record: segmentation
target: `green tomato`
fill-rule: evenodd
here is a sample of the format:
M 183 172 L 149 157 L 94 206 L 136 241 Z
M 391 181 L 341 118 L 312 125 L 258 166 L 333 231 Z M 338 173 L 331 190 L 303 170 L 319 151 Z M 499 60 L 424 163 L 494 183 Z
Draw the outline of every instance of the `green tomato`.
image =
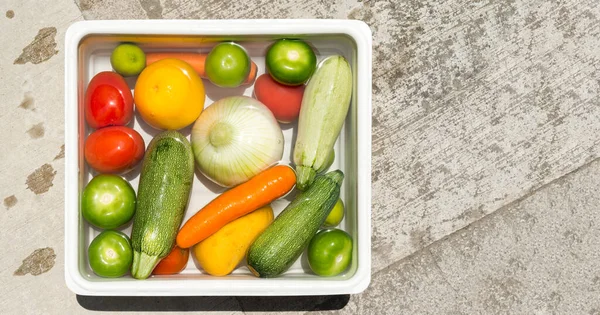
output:
M 227 42 L 228 43 L 221 43 L 215 46 L 208 55 L 205 62 L 205 69 L 206 75 L 211 82 L 216 85 L 222 87 L 236 87 L 240 85 L 246 80 L 251 68 L 251 61 L 245 50 L 240 46 L 236 44 Z
M 344 216 L 345 211 L 344 208 L 344 204 L 343 202 L 339 197 L 336 203 L 330 212 L 325 221 L 323 225 L 325 227 L 334 227 L 338 225 L 342 220 Z
M 311 47 L 306 42 L 299 40 L 288 40 L 284 39 L 278 41 L 271 46 L 268 51 L 266 57 L 266 64 L 267 70 L 274 80 L 282 84 L 294 86 L 304 84 L 312 75 L 316 68 L 317 59 L 315 54 Z
M 134 190 L 130 184 L 120 176 L 109 174 L 101 174 L 93 178 L 88 184 L 83 191 L 81 208 L 83 217 L 91 224 L 102 229 L 111 229 L 116 228 L 128 222 L 134 216 L 136 201 L 136 195 Z
M 110 58 L 111 65 L 116 72 L 124 76 L 134 76 L 139 74 L 146 66 L 146 57 L 144 52 L 141 48 L 134 44 L 128 43 L 124 43 L 116 47 L 113 51 Z
M 133 252 L 130 240 L 124 233 L 112 230 L 105 230 L 96 237 L 91 243 L 88 249 L 88 257 L 91 268 L 98 276 L 114 278 L 123 276 L 128 272 L 131 266 L 133 258 Z
M 318 232 L 311 240 L 307 250 L 309 266 L 314 273 L 320 276 L 334 276 L 338 275 L 347 269 L 351 262 L 352 258 L 352 239 L 348 233 L 338 229 L 329 229 Z

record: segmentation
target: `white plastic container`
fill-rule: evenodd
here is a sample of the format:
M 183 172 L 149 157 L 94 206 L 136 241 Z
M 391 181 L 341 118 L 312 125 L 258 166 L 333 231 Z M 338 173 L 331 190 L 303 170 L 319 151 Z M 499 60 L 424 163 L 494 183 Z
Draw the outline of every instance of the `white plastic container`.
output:
M 354 294 L 363 291 L 370 282 L 371 256 L 371 30 L 361 21 L 338 20 L 147 20 L 143 21 L 90 21 L 78 22 L 70 26 L 66 34 L 65 47 L 65 271 L 66 285 L 74 292 L 81 295 L 164 296 L 205 296 L 218 295 L 241 296 Z M 305 40 L 315 48 L 319 60 L 334 54 L 342 54 L 349 62 L 353 70 L 354 84 L 352 101 L 348 115 L 335 147 L 336 158 L 330 170 L 339 169 L 345 173 L 341 196 L 346 206 L 346 215 L 340 226 L 352 236 L 354 244 L 351 268 L 337 277 L 319 277 L 311 273 L 305 262 L 299 259 L 288 272 L 276 279 L 261 279 L 252 275 L 243 263 L 230 275 L 223 277 L 213 277 L 197 269 L 192 254 L 186 268 L 181 274 L 170 276 L 154 276 L 145 280 L 136 280 L 128 275 L 117 279 L 100 278 L 93 273 L 87 260 L 87 248 L 92 239 L 101 232 L 85 222 L 80 213 L 80 195 L 84 187 L 95 174 L 85 163 L 83 155 L 83 144 L 90 131 L 85 122 L 82 105 L 85 88 L 93 76 L 100 71 L 111 70 L 109 58 L 111 51 L 119 42 L 130 41 L 137 43 L 146 51 L 185 51 L 208 52 L 218 41 L 231 40 L 244 46 L 258 67 L 258 75 L 265 73 L 264 56 L 269 45 L 276 39 L 292 37 Z M 185 215 L 184 222 L 203 206 L 224 190 L 209 181 L 196 172 L 191 199 Z M 206 106 L 221 98 L 233 94 L 252 95 L 253 86 L 228 90 L 216 87 L 204 80 L 207 93 Z M 297 125 L 281 125 L 286 140 L 283 162 L 291 163 L 292 137 Z M 158 131 L 140 127 L 138 115 L 130 125 L 142 135 L 147 144 Z M 290 197 L 275 201 L 272 205 L 276 215 L 290 202 Z M 137 191 L 139 168 L 134 173 L 125 176 Z M 120 230 L 130 235 L 130 223 Z M 181 132 L 189 137 L 189 127 Z

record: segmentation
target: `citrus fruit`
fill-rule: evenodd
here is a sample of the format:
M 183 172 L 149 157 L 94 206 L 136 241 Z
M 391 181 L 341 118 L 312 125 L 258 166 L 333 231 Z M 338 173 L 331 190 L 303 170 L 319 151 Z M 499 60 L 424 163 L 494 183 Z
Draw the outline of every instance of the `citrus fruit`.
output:
M 205 97 L 205 90 L 201 79 L 192 67 L 187 63 L 178 59 L 164 59 L 151 64 L 143 70 L 137 80 L 134 91 L 134 100 L 136 108 L 145 122 L 155 128 L 165 130 L 176 130 L 181 129 L 191 124 L 198 118 L 204 107 Z
M 110 58 L 111 65 L 116 72 L 124 76 L 133 76 L 137 75 L 142 72 L 146 65 L 146 59 L 144 51 L 141 48 L 134 44 L 128 43 L 124 43 L 117 46 L 113 51 Z
M 323 225 L 325 227 L 334 227 L 338 225 L 342 220 L 344 216 L 345 211 L 344 208 L 344 204 L 342 200 L 338 198 L 337 202 L 336 203 L 331 211 L 327 217 Z

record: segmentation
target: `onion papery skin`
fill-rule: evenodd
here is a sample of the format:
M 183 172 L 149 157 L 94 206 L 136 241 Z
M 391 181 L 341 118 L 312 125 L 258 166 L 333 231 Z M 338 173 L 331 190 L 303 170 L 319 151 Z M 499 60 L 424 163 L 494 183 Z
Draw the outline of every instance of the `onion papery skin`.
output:
M 284 139 L 280 126 L 270 110 L 258 100 L 245 96 L 230 96 L 219 100 L 207 107 L 196 121 L 192 129 L 191 136 L 192 148 L 197 167 L 203 175 L 220 186 L 227 187 L 232 187 L 245 182 L 257 174 L 281 161 L 283 153 Z

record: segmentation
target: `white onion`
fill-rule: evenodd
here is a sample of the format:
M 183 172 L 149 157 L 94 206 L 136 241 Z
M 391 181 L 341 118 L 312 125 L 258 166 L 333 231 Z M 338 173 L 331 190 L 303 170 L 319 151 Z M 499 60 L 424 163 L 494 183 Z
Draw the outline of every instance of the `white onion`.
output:
M 242 183 L 281 160 L 283 153 L 284 138 L 278 123 L 269 109 L 256 99 L 244 96 L 232 96 L 221 99 L 207 107 L 201 114 L 194 124 L 191 135 L 192 148 L 198 168 L 207 178 L 224 187 L 231 187 Z

